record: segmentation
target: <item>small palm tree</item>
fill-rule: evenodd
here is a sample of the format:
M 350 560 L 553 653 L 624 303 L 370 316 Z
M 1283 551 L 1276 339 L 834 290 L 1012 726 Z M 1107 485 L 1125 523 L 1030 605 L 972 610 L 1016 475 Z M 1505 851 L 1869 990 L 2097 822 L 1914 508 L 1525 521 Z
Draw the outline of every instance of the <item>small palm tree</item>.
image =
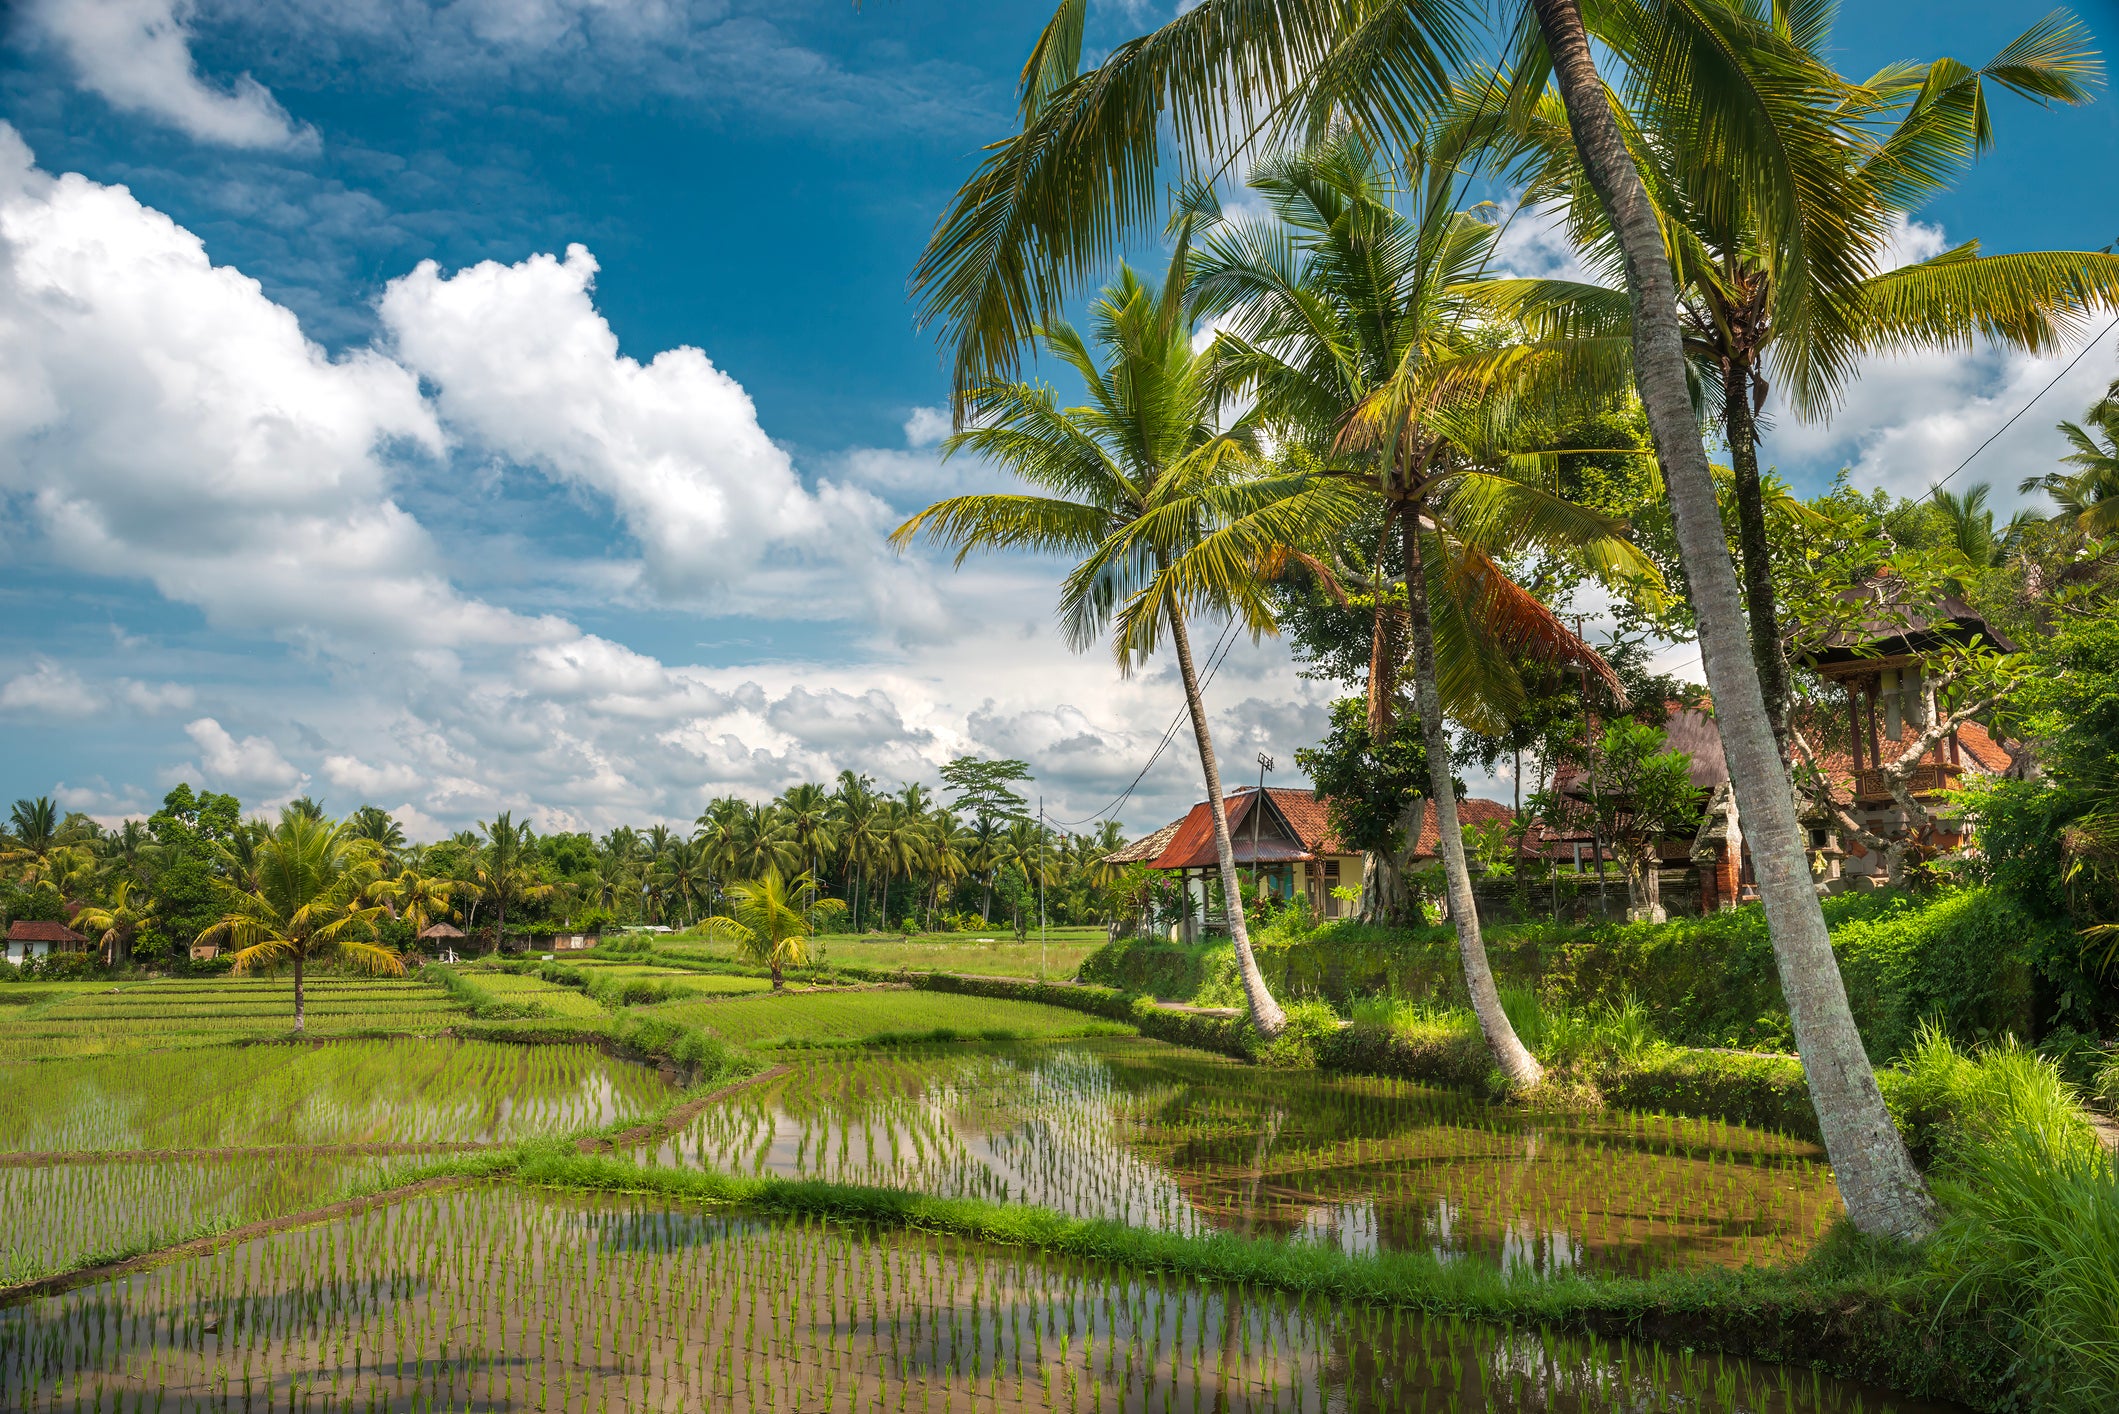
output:
M 329 957 L 371 974 L 402 975 L 403 963 L 394 951 L 373 942 L 375 924 L 386 912 L 380 905 L 364 905 L 365 895 L 380 873 L 373 844 L 355 838 L 344 826 L 292 810 L 257 843 L 257 888 L 248 891 L 224 879 L 215 880 L 224 911 L 221 920 L 198 934 L 199 944 L 225 942 L 235 948 L 234 970 L 242 974 L 290 963 L 294 973 L 294 1031 L 305 1030 L 304 975 L 309 964 Z
M 1258 427 L 1253 417 L 1222 418 L 1225 390 L 1215 358 L 1194 349 L 1185 304 L 1188 258 L 1182 239 L 1158 294 L 1126 267 L 1095 305 L 1094 342 L 1063 321 L 1041 330 L 1044 346 L 1079 374 L 1090 396 L 1088 405 L 1062 409 L 1048 387 L 1013 381 L 993 383 L 967 395 L 975 423 L 947 439 L 946 455 L 973 451 L 1012 471 L 1038 494 L 976 494 L 940 501 L 898 527 L 892 540 L 902 547 L 922 532 L 958 550 L 958 563 L 976 549 L 1033 549 L 1082 556 L 1061 590 L 1060 616 L 1069 646 L 1083 650 L 1115 624 L 1114 650 L 1124 673 L 1166 641 L 1174 648 L 1201 765 L 1225 898 L 1241 897 L 1223 792 L 1188 624 L 1196 612 L 1237 616 L 1255 634 L 1271 623 L 1262 586 L 1241 575 L 1172 592 L 1164 581 L 1169 563 L 1197 543 L 1213 522 L 1204 499 L 1256 464 Z M 1228 927 L 1252 1022 L 1266 1036 L 1278 1035 L 1286 1021 L 1255 960 L 1240 907 L 1230 908 Z M 1152 596 L 1153 611 L 1133 612 Z
M 447 921 L 454 911 L 453 899 L 462 886 L 459 881 L 429 872 L 409 857 L 403 860 L 396 876 L 378 879 L 369 889 L 369 898 L 384 905 L 391 915 L 407 923 L 417 935 L 437 921 Z
M 777 869 L 769 869 L 757 879 L 731 884 L 727 890 L 729 914 L 708 917 L 703 928 L 707 940 L 733 942 L 746 962 L 770 968 L 774 992 L 784 989 L 783 968 L 805 965 L 815 917 L 834 917 L 845 908 L 841 900 L 820 897 L 815 881 L 807 872 L 788 879 Z
M 2073 450 L 2061 460 L 2076 470 L 2025 478 L 2018 489 L 2025 493 L 2044 491 L 2055 503 L 2054 521 L 2069 525 L 2081 536 L 2097 538 L 2119 532 L 2119 382 L 2089 410 L 2081 423 L 2067 421 L 2057 425 Z
M 121 879 L 113 886 L 108 902 L 87 907 L 76 916 L 73 926 L 87 934 L 96 937 L 108 962 L 115 967 L 126 960 L 138 935 L 158 921 L 152 899 L 147 890 L 132 879 Z

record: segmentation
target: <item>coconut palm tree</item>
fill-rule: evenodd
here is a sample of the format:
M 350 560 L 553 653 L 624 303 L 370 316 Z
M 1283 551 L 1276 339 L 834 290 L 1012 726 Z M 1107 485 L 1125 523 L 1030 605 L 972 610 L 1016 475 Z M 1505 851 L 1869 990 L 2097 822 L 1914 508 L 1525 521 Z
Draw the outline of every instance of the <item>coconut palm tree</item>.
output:
M 707 918 L 703 935 L 712 942 L 733 942 L 746 962 L 770 968 L 773 991 L 784 989 L 783 968 L 804 965 L 808 959 L 807 945 L 816 919 L 834 917 L 845 907 L 841 900 L 820 897 L 815 880 L 807 873 L 788 878 L 776 868 L 769 868 L 756 879 L 733 883 L 727 888 L 728 914 Z
M 821 785 L 805 782 L 790 788 L 775 801 L 774 808 L 799 862 L 812 878 L 823 878 L 823 865 L 831 859 L 837 846 L 831 795 Z
M 2053 520 L 2071 525 L 2077 534 L 2095 539 L 2119 532 L 2119 382 L 2087 412 L 2081 423 L 2066 421 L 2057 426 L 2073 450 L 2061 462 L 2076 469 L 2024 478 L 2018 489 L 2025 494 L 2040 490 L 2050 497 L 2057 508 Z
M 364 905 L 364 896 L 380 873 L 373 847 L 340 825 L 292 810 L 259 841 L 256 888 L 244 889 L 226 879 L 214 880 L 224 909 L 222 919 L 198 934 L 198 943 L 225 943 L 234 948 L 234 970 L 239 973 L 292 964 L 295 1032 L 305 1030 L 304 974 L 310 964 L 328 958 L 369 973 L 402 975 L 403 963 L 394 951 L 373 942 L 374 925 L 386 913 L 380 905 Z
M 73 926 L 98 940 L 108 964 L 116 967 L 126 961 L 139 934 L 158 923 L 153 900 L 145 886 L 132 879 L 121 879 L 113 885 L 106 902 L 89 905 L 74 917 Z
M 11 808 L 8 829 L 0 839 L 0 863 L 20 868 L 24 884 L 31 884 L 48 873 L 52 855 L 80 843 L 81 830 L 69 820 L 62 821 L 54 804 L 48 796 L 31 799 L 17 799 Z
M 1525 659 L 1589 665 L 1616 688 L 1610 669 L 1545 606 L 1502 574 L 1495 558 L 1539 549 L 1589 560 L 1610 580 L 1655 586 L 1653 566 L 1623 538 L 1623 525 L 1569 503 L 1542 484 L 1549 463 L 1534 456 L 1543 424 L 1533 421 L 1517 439 L 1495 406 L 1518 380 L 1557 385 L 1593 410 L 1616 392 L 1610 367 L 1557 350 L 1496 343 L 1488 309 L 1469 291 L 1491 258 L 1497 228 L 1482 210 L 1457 210 L 1458 170 L 1449 153 L 1432 152 L 1410 195 L 1398 196 L 1362 137 L 1349 133 L 1262 162 L 1249 181 L 1269 213 L 1205 228 L 1192 282 L 1196 304 L 1219 325 L 1227 378 L 1255 402 L 1283 445 L 1308 452 L 1285 498 L 1209 537 L 1173 565 L 1172 583 L 1184 583 L 1199 558 L 1217 575 L 1231 559 L 1263 563 L 1292 550 L 1324 570 L 1351 532 L 1380 524 L 1384 547 L 1395 537 L 1405 569 L 1404 617 L 1451 901 L 1469 992 L 1499 1067 L 1517 1085 L 1534 1085 L 1542 1073 L 1503 1012 L 1484 949 L 1459 828 L 1444 716 L 1490 731 L 1519 709 L 1524 697 L 1512 663 Z M 1371 732 L 1387 737 L 1397 689 L 1396 606 L 1377 592 L 1371 660 Z
M 843 868 L 851 880 L 858 873 L 858 886 L 854 894 L 852 927 L 857 934 L 861 931 L 867 889 L 875 858 L 876 824 L 881 803 L 873 788 L 873 781 L 850 770 L 841 770 L 833 795 L 834 828 Z
M 396 854 L 406 847 L 407 841 L 402 827 L 386 810 L 370 805 L 363 805 L 348 818 L 349 827 L 355 836 L 370 841 L 384 854 L 386 867 L 395 861 Z
M 675 839 L 664 851 L 651 870 L 665 896 L 684 907 L 687 927 L 697 920 L 699 903 L 708 897 L 711 875 L 710 852 L 702 842 Z
M 369 887 L 369 899 L 382 904 L 391 916 L 408 924 L 416 935 L 435 923 L 447 921 L 454 913 L 453 900 L 462 886 L 457 880 L 431 872 L 422 860 L 407 855 L 398 861 L 398 871 L 394 876 L 380 877 Z
M 1984 85 L 1994 83 L 2045 102 L 2084 103 L 2095 68 L 2086 30 L 2063 15 L 2048 16 L 1976 70 L 1953 60 L 1894 66 L 1861 85 L 1842 79 L 1823 60 L 1832 10 L 1774 11 L 1770 22 L 1735 5 L 1700 11 L 1706 38 L 1726 41 L 1724 54 L 1670 41 L 1677 34 L 1662 8 L 1614 6 L 1603 34 L 1627 69 L 1621 92 L 1632 130 L 1629 145 L 1673 259 L 1684 347 L 1702 386 L 1718 390 L 1716 414 L 1731 457 L 1746 611 L 1768 710 L 1783 739 L 1788 692 L 1768 548 L 1767 500 L 1757 454 L 1759 420 L 1777 387 L 1806 421 L 1831 416 L 1868 355 L 1969 346 L 1981 339 L 2046 353 L 2077 337 L 2090 310 L 2119 301 L 2119 256 L 2097 252 L 2032 252 L 1982 257 L 1973 241 L 1925 261 L 1892 267 L 1894 243 L 1919 206 L 1987 144 Z M 1604 284 L 1549 279 L 1498 283 L 1541 332 L 1624 347 L 1630 315 L 1621 255 L 1556 96 L 1532 109 L 1521 129 L 1534 153 L 1525 201 L 1562 207 L 1572 236 Z M 1777 159 L 1764 175 L 1727 159 L 1724 146 L 1701 139 L 1699 109 L 1689 96 L 1703 82 L 1740 97 Z
M 1207 528 L 1202 494 L 1231 482 L 1239 468 L 1255 465 L 1257 422 L 1248 413 L 1222 423 L 1223 384 L 1213 358 L 1194 349 L 1184 302 L 1188 264 L 1182 240 L 1158 295 L 1126 268 L 1094 306 L 1093 343 L 1068 323 L 1054 323 L 1041 334 L 1047 349 L 1082 377 L 1090 402 L 1063 410 L 1047 387 L 1002 381 L 973 390 L 968 400 L 977 422 L 945 441 L 945 456 L 973 452 L 1006 467 L 1041 494 L 974 494 L 940 501 L 898 527 L 892 539 L 901 547 L 922 533 L 956 549 L 959 564 L 974 549 L 1030 548 L 1082 556 L 1063 587 L 1059 614 L 1069 646 L 1079 651 L 1098 639 Z M 1188 627 L 1195 612 L 1236 613 L 1255 633 L 1270 623 L 1261 587 L 1247 576 L 1214 582 L 1199 574 L 1182 593 L 1158 595 L 1156 614 L 1124 617 L 1113 647 L 1125 673 L 1167 639 L 1174 650 L 1203 771 L 1225 898 L 1241 897 L 1221 782 Z M 1286 1021 L 1254 959 L 1240 906 L 1230 908 L 1228 923 L 1253 1025 L 1264 1035 L 1278 1035 Z
M 539 879 L 532 867 L 536 836 L 528 822 L 513 822 L 511 812 L 500 812 L 493 821 L 480 823 L 484 843 L 471 862 L 470 884 L 480 899 L 493 907 L 496 951 L 503 945 L 508 908 L 549 898 L 553 887 Z
M 1577 0 L 1530 0 L 1587 185 L 1595 192 L 1622 262 L 1629 303 L 1628 329 L 1634 375 L 1664 478 L 1698 628 L 1702 658 L 1797 1041 L 1822 1133 L 1850 1218 L 1862 1231 L 1914 1236 L 1931 1228 L 1932 1205 L 1888 1112 L 1855 1027 L 1809 869 L 1802 830 L 1751 646 L 1742 593 L 1728 551 L 1714 480 L 1693 408 L 1677 283 L 1660 218 L 1601 79 Z M 1673 102 L 1688 91 L 1699 105 L 1701 129 L 1723 141 L 1724 161 L 1762 155 L 1754 170 L 1772 170 L 1772 144 L 1744 103 L 1744 88 L 1703 72 L 1673 82 Z M 1704 42 L 1689 49 L 1704 70 L 1724 51 Z
M 872 827 L 871 862 L 880 879 L 882 924 L 888 927 L 889 889 L 893 879 L 902 876 L 910 880 L 928 856 L 929 828 L 924 817 L 911 811 L 898 799 L 887 798 L 879 802 Z
M 1161 183 L 1169 170 L 1209 177 L 1237 158 L 1345 123 L 1410 156 L 1423 123 L 1450 99 L 1451 74 L 1470 52 L 1469 12 L 1455 7 L 1338 4 L 1336 0 L 1205 0 L 1147 35 L 1110 50 L 1098 65 L 1079 73 L 1086 6 L 1065 0 L 1041 35 L 1022 76 L 1021 131 L 998 142 L 943 216 L 913 276 L 925 321 L 939 325 L 950 348 L 957 413 L 976 411 L 976 392 L 1011 373 L 1034 334 L 1121 245 L 1159 222 Z M 1812 883 L 1784 764 L 1768 717 L 1705 447 L 1695 418 L 1675 281 L 1661 226 L 1598 71 L 1578 0 L 1530 0 L 1513 42 L 1529 59 L 1495 109 L 1556 86 L 1586 180 L 1605 210 L 1629 289 L 1631 366 L 1666 484 L 1710 688 L 1822 1128 L 1854 1222 L 1865 1231 L 1916 1232 L 1928 1223 L 1925 1196 L 1891 1124 L 1854 1030 Z M 1768 27 L 1721 5 L 1655 6 L 1671 30 L 1662 47 L 1693 65 L 1667 85 L 1674 101 L 1692 100 L 1701 138 L 1762 187 L 1783 162 L 1741 76 L 1732 77 L 1729 26 L 1744 21 L 1735 49 L 1775 40 Z M 1634 7 L 1597 6 L 1600 22 Z

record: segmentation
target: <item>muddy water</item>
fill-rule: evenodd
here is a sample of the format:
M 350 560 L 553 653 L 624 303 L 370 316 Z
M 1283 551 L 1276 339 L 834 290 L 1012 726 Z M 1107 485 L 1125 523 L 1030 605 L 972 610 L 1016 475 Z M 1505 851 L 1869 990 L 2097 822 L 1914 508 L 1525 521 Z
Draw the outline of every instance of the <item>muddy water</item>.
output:
M 1740 1126 L 1640 1116 L 1532 1114 L 1399 1082 L 1264 1070 L 1142 1041 L 1115 1040 L 969 1050 L 963 1047 L 801 1062 L 786 1076 L 720 1104 L 640 1160 L 908 1187 L 947 1196 L 977 1196 L 1190 1233 L 1216 1230 L 1308 1238 L 1350 1251 L 1425 1250 L 1449 1257 L 1471 1253 L 1544 1271 L 1642 1272 L 1661 1267 L 1784 1262 L 1804 1255 L 1842 1210 L 1818 1147 Z
M 1921 1414 L 1936 1408 L 1802 1371 L 1710 1355 L 1241 1290 L 939 1239 L 495 1188 L 434 1194 L 0 1312 L 0 1407 L 32 1411 L 96 1408 L 231 1409 L 778 1411 L 829 1414 L 911 1409 L 986 1414 L 1300 1411 L 1304 1414 L 1366 1414 L 1370 1411 L 1697 1411 L 1701 1414 Z

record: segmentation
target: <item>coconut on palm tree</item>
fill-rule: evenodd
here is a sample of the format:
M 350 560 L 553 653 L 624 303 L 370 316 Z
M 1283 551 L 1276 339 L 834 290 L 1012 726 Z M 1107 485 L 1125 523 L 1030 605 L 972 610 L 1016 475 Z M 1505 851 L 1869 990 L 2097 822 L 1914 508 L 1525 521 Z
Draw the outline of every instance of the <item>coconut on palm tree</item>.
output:
M 836 917 L 844 908 L 843 901 L 822 897 L 813 878 L 806 873 L 789 878 L 773 867 L 755 879 L 733 883 L 727 889 L 727 914 L 708 917 L 702 930 L 708 941 L 733 943 L 743 960 L 770 969 L 773 991 L 784 989 L 783 969 L 806 965 L 815 919 Z
M 1031 549 L 1082 557 L 1063 585 L 1059 612 L 1067 644 L 1079 652 L 1115 625 L 1114 647 L 1121 671 L 1129 672 L 1166 640 L 1174 650 L 1204 778 L 1232 942 L 1253 1025 L 1270 1037 L 1286 1024 L 1249 947 L 1227 811 L 1188 625 L 1196 613 L 1235 615 L 1256 633 L 1271 625 L 1262 587 L 1245 572 L 1219 580 L 1196 574 L 1182 592 L 1156 594 L 1153 614 L 1130 612 L 1157 585 L 1171 560 L 1197 544 L 1210 525 L 1209 496 L 1257 466 L 1257 419 L 1247 412 L 1224 421 L 1222 372 L 1211 354 L 1194 349 L 1185 307 L 1188 261 L 1182 241 L 1158 295 L 1126 268 L 1095 305 L 1093 338 L 1062 322 L 1042 330 L 1044 346 L 1082 377 L 1090 402 L 1063 409 L 1048 387 L 1005 380 L 974 389 L 967 399 L 975 423 L 945 441 L 945 456 L 972 452 L 1005 467 L 1036 490 L 1032 493 L 968 495 L 940 501 L 898 527 L 892 540 L 901 547 L 922 533 L 956 549 L 958 564 L 975 549 Z
M 380 871 L 373 846 L 344 827 L 303 812 L 290 811 L 257 841 L 255 888 L 244 889 L 224 878 L 214 880 L 224 910 L 221 919 L 197 935 L 199 944 L 224 943 L 234 949 L 234 971 L 245 974 L 286 965 L 293 969 L 294 1031 L 305 1030 L 304 978 L 307 967 L 327 959 L 370 973 L 401 975 L 405 967 L 396 952 L 373 941 L 376 922 L 386 916 L 383 907 L 364 902 Z

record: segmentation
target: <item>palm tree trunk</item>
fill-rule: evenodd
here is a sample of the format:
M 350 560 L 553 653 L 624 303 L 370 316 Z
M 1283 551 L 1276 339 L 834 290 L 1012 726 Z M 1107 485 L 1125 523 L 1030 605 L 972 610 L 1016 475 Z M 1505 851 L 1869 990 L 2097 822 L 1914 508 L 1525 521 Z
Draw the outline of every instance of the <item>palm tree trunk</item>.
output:
M 1702 655 L 1796 1039 L 1824 1140 L 1849 1217 L 1863 1232 L 1917 1236 L 1933 1227 L 1929 1197 L 1889 1116 L 1851 1014 L 1811 876 L 1787 774 L 1775 741 L 1747 637 L 1736 575 L 1728 557 L 1711 471 L 1689 401 L 1673 279 L 1656 217 L 1613 116 L 1607 91 L 1598 77 L 1576 0 L 1533 0 L 1582 162 L 1620 240 L 1631 298 L 1633 354 L 1637 382 L 1668 488 L 1684 568 L 1697 614 Z
M 304 957 L 300 951 L 295 951 L 294 956 L 293 991 L 294 1001 L 294 1015 L 293 1030 L 297 1033 L 303 1033 L 305 1028 L 304 979 Z
M 1732 459 L 1745 605 L 1749 620 L 1752 651 L 1771 729 L 1785 762 L 1787 689 L 1776 604 L 1774 600 L 1752 398 L 1753 376 L 1747 365 L 1733 364 L 1725 376 L 1724 428 Z
M 1407 513 L 1401 521 L 1417 711 L 1430 773 L 1430 785 L 1437 815 L 1438 845 L 1443 858 L 1451 919 L 1458 937 L 1460 957 L 1472 1006 L 1495 1063 L 1512 1086 L 1527 1089 L 1538 1084 L 1543 1074 L 1541 1065 L 1518 1038 L 1501 1004 L 1481 934 L 1459 820 L 1435 662 L 1432 624 L 1417 513 Z M 1420 821 L 1415 816 L 1415 842 Z
M 1270 1039 L 1286 1027 L 1286 1016 L 1272 995 L 1252 953 L 1242 906 L 1242 897 L 1216 758 L 1213 750 L 1196 669 L 1182 613 L 1172 604 L 1168 615 L 1187 704 L 1204 773 L 1231 938 L 1254 1028 Z

